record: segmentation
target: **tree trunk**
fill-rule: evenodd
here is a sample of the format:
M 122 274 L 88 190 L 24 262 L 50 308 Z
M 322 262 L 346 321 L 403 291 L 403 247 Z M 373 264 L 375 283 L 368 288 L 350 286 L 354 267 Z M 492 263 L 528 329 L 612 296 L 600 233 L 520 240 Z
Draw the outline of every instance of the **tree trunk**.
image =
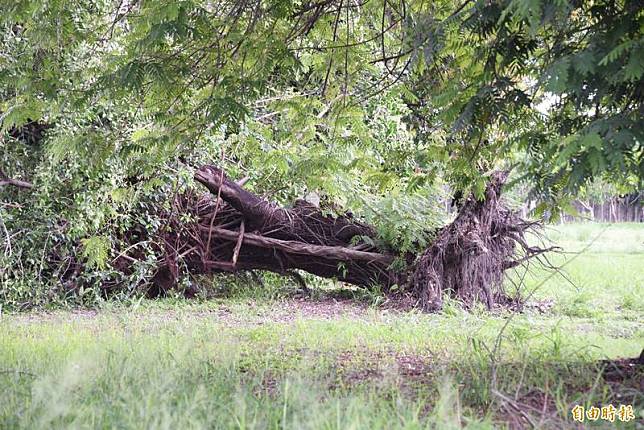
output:
M 195 214 L 197 222 L 187 225 L 181 223 L 174 217 L 169 219 L 169 225 L 163 238 L 165 245 L 165 264 L 156 280 L 160 291 L 172 286 L 179 274 L 179 259 L 194 274 L 251 270 L 266 270 L 284 274 L 296 269 L 303 270 L 315 275 L 367 287 L 375 285 L 390 286 L 397 280 L 396 274 L 388 269 L 396 255 L 367 244 L 363 238 L 375 239 L 376 233 L 372 227 L 354 220 L 349 215 L 334 217 L 324 214 L 316 207 L 303 200 L 297 200 L 292 208 L 283 208 L 247 191 L 237 183 L 228 179 L 223 171 L 212 166 L 203 166 L 195 175 L 196 179 L 210 190 L 213 197 L 188 195 L 181 196 L 176 203 L 175 212 Z

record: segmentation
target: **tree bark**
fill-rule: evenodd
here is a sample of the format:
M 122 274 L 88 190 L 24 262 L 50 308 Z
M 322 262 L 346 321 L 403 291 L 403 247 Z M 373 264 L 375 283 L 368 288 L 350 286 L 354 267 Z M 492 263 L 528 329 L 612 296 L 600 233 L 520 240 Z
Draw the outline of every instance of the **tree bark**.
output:
M 297 269 L 319 276 L 366 287 L 377 285 L 389 286 L 399 280 L 399 275 L 388 268 L 397 255 L 368 244 L 364 238 L 377 239 L 373 227 L 357 221 L 346 215 L 336 216 L 325 215 L 316 207 L 303 200 L 297 200 L 292 208 L 281 207 L 246 190 L 238 183 L 229 179 L 222 170 L 212 166 L 205 166 L 196 171 L 195 178 L 211 192 L 211 197 L 182 196 L 176 203 L 175 212 L 196 214 L 197 221 L 189 225 L 182 224 L 174 217 L 168 218 L 168 227 L 163 237 L 165 262 L 155 280 L 160 290 L 171 288 L 179 275 L 179 259 L 192 274 L 202 274 L 251 270 L 265 270 L 286 274 Z
M 213 166 L 204 166 L 195 173 L 195 179 L 208 188 L 213 195 L 220 197 L 241 214 L 244 219 L 248 230 L 258 230 L 271 237 L 287 240 L 294 240 L 312 244 L 336 246 L 345 246 L 356 236 L 362 236 L 375 237 L 376 233 L 373 227 L 353 220 L 345 216 L 335 218 L 323 215 L 318 208 L 303 200 L 297 200 L 293 209 L 281 208 L 275 204 L 249 192 L 237 183 L 228 179 L 223 171 Z
M 15 186 L 19 188 L 29 189 L 33 188 L 33 184 L 29 182 L 24 181 L 11 178 L 9 178 L 0 168 L 0 186 L 11 185 L 11 186 Z

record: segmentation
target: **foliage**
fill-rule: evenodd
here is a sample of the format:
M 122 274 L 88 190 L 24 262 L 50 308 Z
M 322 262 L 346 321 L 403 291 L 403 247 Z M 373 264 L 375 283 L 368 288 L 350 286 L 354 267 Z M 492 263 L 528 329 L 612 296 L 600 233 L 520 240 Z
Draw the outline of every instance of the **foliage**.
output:
M 472 162 L 483 172 L 498 166 L 499 160 L 514 160 L 523 176 L 539 197 L 560 200 L 567 194 L 574 193 L 591 178 L 603 178 L 621 186 L 622 192 L 642 186 L 642 75 L 644 68 L 641 45 L 644 14 L 638 1 L 610 1 L 588 2 L 511 0 L 487 2 L 465 2 L 458 19 L 446 20 L 431 28 L 423 53 L 426 59 L 415 64 L 414 92 L 417 98 L 415 116 L 425 134 L 435 133 L 437 123 L 449 128 L 450 137 L 441 151 L 444 158 L 450 157 L 450 172 L 459 182 L 471 177 L 477 170 L 472 168 Z

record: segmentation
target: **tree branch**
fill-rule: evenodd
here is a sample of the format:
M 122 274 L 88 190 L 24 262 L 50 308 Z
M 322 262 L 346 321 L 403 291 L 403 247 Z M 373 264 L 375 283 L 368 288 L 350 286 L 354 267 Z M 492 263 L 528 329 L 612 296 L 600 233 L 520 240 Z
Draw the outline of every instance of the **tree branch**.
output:
M 30 189 L 33 188 L 33 184 L 29 182 L 10 178 L 0 169 L 0 186 L 11 185 L 20 188 Z
M 244 244 L 265 248 L 278 249 L 287 253 L 293 254 L 313 256 L 336 260 L 349 261 L 356 260 L 374 262 L 380 263 L 386 265 L 391 264 L 393 257 L 388 255 L 370 252 L 359 251 L 338 246 L 330 246 L 314 245 L 302 242 L 281 240 L 253 234 L 244 234 L 242 240 Z M 237 242 L 241 233 L 214 227 L 212 231 L 213 236 L 227 240 Z

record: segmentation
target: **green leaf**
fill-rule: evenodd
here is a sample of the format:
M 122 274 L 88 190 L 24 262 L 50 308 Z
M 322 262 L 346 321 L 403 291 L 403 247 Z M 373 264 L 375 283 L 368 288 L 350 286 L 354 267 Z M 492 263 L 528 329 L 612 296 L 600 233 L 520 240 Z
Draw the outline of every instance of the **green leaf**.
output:
M 564 57 L 552 65 L 547 72 L 546 81 L 546 89 L 556 94 L 564 93 L 567 89 L 570 64 L 570 57 Z
M 602 144 L 603 140 L 597 133 L 591 132 L 581 137 L 580 142 L 580 146 L 587 149 L 590 148 L 594 148 L 598 150 L 602 150 Z
M 624 76 L 626 80 L 634 82 L 640 80 L 644 72 L 644 45 L 638 49 L 634 49 L 631 53 L 630 58 L 624 69 Z
M 83 247 L 82 255 L 86 260 L 87 263 L 90 267 L 103 270 L 106 267 L 110 248 L 110 241 L 108 237 L 102 236 L 92 236 L 81 240 Z

